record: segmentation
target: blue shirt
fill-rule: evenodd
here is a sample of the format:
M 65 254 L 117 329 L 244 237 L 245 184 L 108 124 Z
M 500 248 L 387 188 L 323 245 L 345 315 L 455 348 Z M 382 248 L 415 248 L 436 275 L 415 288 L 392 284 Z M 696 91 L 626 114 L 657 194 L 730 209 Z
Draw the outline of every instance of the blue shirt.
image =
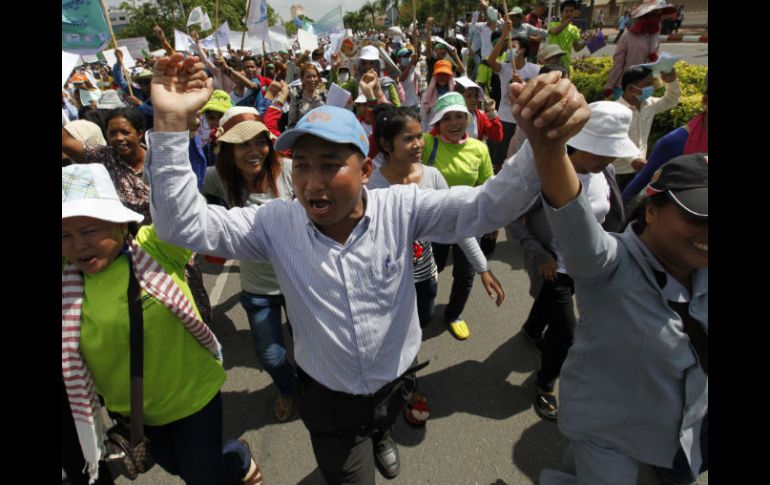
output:
M 189 142 L 189 159 L 197 180 L 197 186 L 199 191 L 202 190 L 206 171 L 208 164 L 206 154 L 199 135 L 197 133 Z
M 622 194 L 624 204 L 626 204 L 648 185 L 655 171 L 671 159 L 683 154 L 685 145 L 688 138 L 689 134 L 683 126 L 667 134 L 658 140 L 643 170 L 634 177 L 624 190 Z
M 152 128 L 154 124 L 154 111 L 150 97 L 144 94 L 144 93 L 141 89 L 132 87 L 133 95 L 144 103 L 136 108 L 142 114 L 145 130 L 148 130 Z M 125 96 L 130 95 L 129 89 L 129 85 L 124 75 L 119 63 L 116 62 L 112 69 L 112 72 L 114 83 L 120 86 Z

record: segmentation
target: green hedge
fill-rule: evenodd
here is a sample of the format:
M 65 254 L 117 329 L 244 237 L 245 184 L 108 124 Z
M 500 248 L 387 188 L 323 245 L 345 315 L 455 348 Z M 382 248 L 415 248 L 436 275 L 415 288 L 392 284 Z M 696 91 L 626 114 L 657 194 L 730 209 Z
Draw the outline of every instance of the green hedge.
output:
M 683 125 L 699 113 L 702 109 L 701 101 L 705 83 L 705 76 L 708 69 L 707 66 L 690 65 L 683 61 L 679 61 L 675 66 L 682 93 L 679 103 L 675 108 L 656 115 L 654 120 L 649 139 L 648 150 L 649 155 L 658 139 L 673 130 Z M 587 57 L 582 59 L 573 60 L 570 72 L 571 81 L 590 103 L 604 99 L 603 92 L 605 84 L 612 66 L 612 57 Z M 654 91 L 654 96 L 662 96 L 665 89 L 662 84 Z

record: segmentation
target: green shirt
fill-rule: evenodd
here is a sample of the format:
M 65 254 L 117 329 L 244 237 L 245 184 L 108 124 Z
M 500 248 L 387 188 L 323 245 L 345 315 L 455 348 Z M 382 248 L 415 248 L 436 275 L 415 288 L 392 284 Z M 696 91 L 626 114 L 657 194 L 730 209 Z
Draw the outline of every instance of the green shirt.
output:
M 422 162 L 428 164 L 435 140 L 439 143 L 433 166 L 439 170 L 445 179 L 449 187 L 462 185 L 471 187 L 483 184 L 489 178 L 493 175 L 493 171 L 490 156 L 486 144 L 476 139 L 468 138 L 461 144 L 453 144 L 447 143 L 428 133 L 423 133 L 423 138 L 425 145 L 422 156 Z
M 571 62 L 571 54 L 573 49 L 574 43 L 580 39 L 580 30 L 574 25 L 570 24 L 557 35 L 556 36 L 549 34 L 547 40 L 547 44 L 557 44 L 565 53 L 562 57 L 561 62 L 565 67 L 569 67 Z M 549 23 L 547 31 L 554 27 L 558 27 L 562 22 L 553 22 Z
M 226 373 L 212 353 L 201 344 L 165 306 L 142 290 L 141 295 L 144 319 L 144 418 L 146 425 L 159 426 L 184 418 L 202 409 L 216 394 L 226 380 Z M 130 374 L 129 323 L 127 293 L 129 274 L 128 255 L 122 254 L 109 266 L 97 274 L 84 274 L 84 295 L 82 307 L 80 351 L 93 377 L 97 391 L 104 399 L 109 410 L 130 417 Z M 191 255 L 191 251 L 160 241 L 153 226 L 143 226 L 138 233 L 135 241 L 146 252 L 168 273 L 190 301 L 194 301 L 184 277 L 184 268 Z

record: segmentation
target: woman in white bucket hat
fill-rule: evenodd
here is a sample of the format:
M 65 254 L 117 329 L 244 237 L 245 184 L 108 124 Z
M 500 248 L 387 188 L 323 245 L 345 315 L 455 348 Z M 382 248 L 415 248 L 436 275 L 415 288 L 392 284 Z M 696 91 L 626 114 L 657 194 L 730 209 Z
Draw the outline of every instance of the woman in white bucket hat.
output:
M 232 440 L 223 444 L 221 388 L 226 378 L 222 363 L 221 346 L 212 332 L 201 320 L 184 277 L 184 269 L 191 251 L 160 241 L 152 225 L 141 227 L 134 238 L 129 235 L 127 223 L 143 221 L 142 215 L 125 207 L 121 202 L 106 169 L 101 164 L 81 164 L 62 167 L 62 372 L 79 441 L 91 479 L 97 479 L 99 460 L 106 458 L 103 440 L 105 429 L 99 395 L 111 413 L 124 417 L 131 415 L 129 321 L 129 305 L 126 289 L 136 283 L 141 299 L 143 326 L 143 401 L 144 435 L 149 439 L 148 452 L 169 473 L 181 476 L 188 484 L 262 483 L 261 473 L 244 442 Z

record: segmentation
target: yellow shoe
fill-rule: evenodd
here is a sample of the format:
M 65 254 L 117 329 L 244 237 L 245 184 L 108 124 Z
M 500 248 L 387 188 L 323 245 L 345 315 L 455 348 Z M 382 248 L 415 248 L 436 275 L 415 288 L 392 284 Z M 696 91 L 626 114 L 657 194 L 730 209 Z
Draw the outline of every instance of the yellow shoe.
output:
M 466 323 L 461 317 L 449 323 L 450 330 L 454 337 L 460 340 L 466 340 L 470 335 L 468 327 Z

